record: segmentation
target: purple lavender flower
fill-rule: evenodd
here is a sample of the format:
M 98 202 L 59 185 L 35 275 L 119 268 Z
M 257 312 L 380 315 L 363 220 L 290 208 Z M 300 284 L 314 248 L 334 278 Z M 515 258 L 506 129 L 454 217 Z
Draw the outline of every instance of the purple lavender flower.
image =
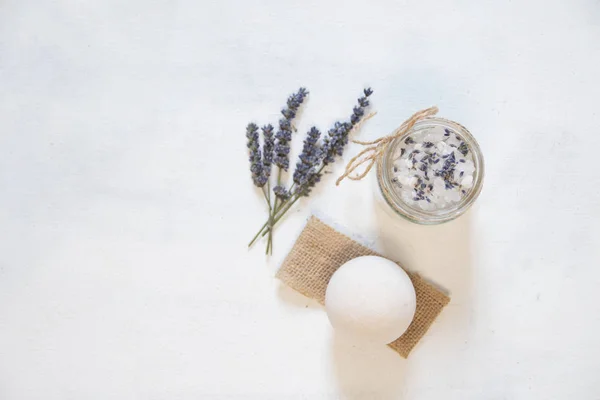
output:
M 287 100 L 287 108 L 283 109 L 281 112 L 284 117 L 279 122 L 279 129 L 275 136 L 276 142 L 274 148 L 274 163 L 285 171 L 287 171 L 289 167 L 289 156 L 290 148 L 289 143 L 292 138 L 291 122 L 296 115 L 298 110 L 308 93 L 305 88 L 300 88 L 297 93 L 290 96 Z
M 259 141 L 258 126 L 251 122 L 247 127 L 247 131 L 246 136 L 248 140 L 247 145 L 249 152 L 250 169 L 252 176 L 252 180 L 257 187 L 263 187 L 266 181 L 263 171 L 263 166 L 261 158 L 260 146 Z
M 262 128 L 264 142 L 263 143 L 263 157 L 262 161 L 263 167 L 263 174 L 268 182 L 271 172 L 271 166 L 273 162 L 274 141 L 273 132 L 273 127 L 270 123 Z
M 289 143 L 292 138 L 291 134 L 291 130 L 282 129 L 281 121 L 287 121 L 282 119 L 280 122 L 280 130 L 277 132 L 275 137 L 276 139 L 274 150 L 274 163 L 279 167 L 286 171 L 289 167 L 289 156 L 290 148 Z
M 316 184 L 321 181 L 322 174 L 321 170 L 317 171 L 313 168 L 307 175 L 304 184 L 295 188 L 295 193 L 301 196 L 307 197 L 310 193 Z
M 304 185 L 315 171 L 316 167 L 321 163 L 321 149 L 317 143 L 322 133 L 315 127 L 312 127 L 307 134 L 304 144 L 302 152 L 299 157 L 293 176 L 294 183 L 298 186 Z
M 290 196 L 289 192 L 284 186 L 280 185 L 276 186 L 273 189 L 274 194 L 279 198 L 283 200 L 286 200 Z
M 364 89 L 364 95 L 358 99 L 358 106 L 354 107 L 353 112 L 350 118 L 350 122 L 336 122 L 333 128 L 328 131 L 328 136 L 324 140 L 323 152 L 324 152 L 323 164 L 326 165 L 332 163 L 336 156 L 342 156 L 345 145 L 348 143 L 348 135 L 352 128 L 358 123 L 365 113 L 365 108 L 369 106 L 368 98 L 373 92 L 371 88 Z

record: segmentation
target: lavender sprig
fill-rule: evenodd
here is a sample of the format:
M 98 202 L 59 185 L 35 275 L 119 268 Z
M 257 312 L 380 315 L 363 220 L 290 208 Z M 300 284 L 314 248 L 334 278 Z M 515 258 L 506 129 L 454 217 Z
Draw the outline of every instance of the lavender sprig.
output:
M 283 109 L 281 112 L 284 117 L 279 122 L 279 129 L 275 136 L 276 140 L 274 150 L 275 154 L 274 159 L 274 163 L 283 170 L 287 171 L 289 167 L 289 156 L 290 148 L 289 143 L 292 138 L 292 121 L 296 115 L 299 108 L 308 94 L 308 91 L 304 88 L 300 88 L 297 93 L 290 96 L 287 101 L 287 108 Z
M 293 182 L 298 186 L 304 185 L 308 180 L 311 174 L 319 164 L 321 160 L 320 153 L 321 155 L 321 150 L 317 143 L 322 133 L 315 127 L 312 127 L 307 134 L 304 144 L 302 152 L 299 157 L 293 176 Z
M 350 118 L 350 122 L 336 122 L 333 128 L 328 131 L 329 136 L 325 138 L 323 147 L 324 155 L 323 164 L 326 165 L 334 162 L 336 156 L 342 156 L 344 148 L 348 142 L 348 134 L 352 129 L 360 120 L 364 114 L 366 107 L 370 105 L 368 98 L 373 92 L 371 88 L 366 88 L 364 91 L 364 95 L 358 99 L 358 106 L 353 108 L 353 113 Z
M 292 138 L 292 121 L 296 115 L 298 110 L 309 92 L 304 88 L 300 88 L 297 93 L 293 94 L 287 99 L 286 106 L 281 112 L 284 118 L 280 119 L 279 124 L 279 129 L 275 136 L 274 147 L 272 152 L 273 156 L 273 161 L 279 168 L 276 190 L 274 190 L 275 197 L 274 207 L 270 207 L 270 195 L 268 199 L 270 209 L 269 220 L 272 220 L 276 208 L 280 199 L 282 203 L 289 197 L 289 192 L 281 184 L 281 173 L 289 168 L 289 159 L 290 147 L 289 143 Z M 264 168 L 263 175 L 267 178 L 263 179 L 268 182 L 270 175 L 271 160 L 264 157 L 267 162 L 267 168 Z M 272 244 L 272 228 L 269 231 L 269 238 L 267 248 L 267 254 Z M 265 135 L 266 142 L 268 135 Z
M 273 129 L 273 125 L 269 124 L 262 127 L 263 137 L 264 140 L 263 145 L 263 156 L 262 160 L 263 168 L 263 175 L 268 182 L 271 172 L 271 166 L 273 162 L 274 142 Z
M 257 240 L 260 235 L 264 236 L 268 233 L 271 237 L 273 228 L 286 213 L 301 197 L 308 196 L 313 188 L 321 179 L 325 167 L 335 161 L 336 157 L 342 156 L 345 147 L 349 140 L 348 136 L 352 130 L 361 120 L 365 114 L 365 110 L 370 104 L 368 98 L 374 92 L 368 87 L 358 101 L 358 106 L 354 107 L 349 122 L 336 122 L 328 132 L 328 136 L 324 138 L 323 145 L 319 146 L 318 142 L 321 135 L 319 131 L 314 127 L 310 129 L 305 140 L 303 149 L 293 175 L 293 187 L 288 190 L 280 184 L 280 178 L 277 185 L 272 189 L 277 198 L 268 219 L 250 242 L 249 247 Z M 284 118 L 279 121 L 279 129 L 275 137 L 274 157 L 273 162 L 280 167 L 280 171 L 289 169 L 289 143 L 291 139 L 291 121 L 296 115 L 298 109 L 308 92 L 302 88 L 288 99 L 287 108 L 282 111 Z
M 322 157 L 322 150 L 318 144 L 321 133 L 316 127 L 312 127 L 307 134 L 304 144 L 302 152 L 299 157 L 293 176 L 294 186 L 294 193 L 297 194 L 301 191 L 307 195 L 321 177 L 316 175 L 316 169 L 320 165 Z
M 307 175 L 304 183 L 296 188 L 296 193 L 300 196 L 308 196 L 315 185 L 320 181 L 324 167 L 335 161 L 335 156 L 342 156 L 345 147 L 349 140 L 348 136 L 351 131 L 364 115 L 366 107 L 370 104 L 368 98 L 373 92 L 371 88 L 364 89 L 364 95 L 358 99 L 358 106 L 353 108 L 353 112 L 350 118 L 350 122 L 336 122 L 333 127 L 328 132 L 328 137 L 325 138 L 323 147 L 320 151 L 320 156 L 322 159 L 322 166 L 317 172 L 315 166 Z
M 247 127 L 246 137 L 248 138 L 247 145 L 249 152 L 250 169 L 253 182 L 256 187 L 263 187 L 266 182 L 261 156 L 259 140 L 258 127 L 255 123 L 250 123 Z

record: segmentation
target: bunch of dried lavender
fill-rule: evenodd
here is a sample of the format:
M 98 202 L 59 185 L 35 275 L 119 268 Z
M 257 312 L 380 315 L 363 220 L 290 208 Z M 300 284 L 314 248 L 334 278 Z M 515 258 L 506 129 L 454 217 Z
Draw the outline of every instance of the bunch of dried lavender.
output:
M 263 140 L 262 159 L 259 141 L 258 126 L 253 123 L 248 124 L 246 135 L 248 140 L 247 145 L 249 152 L 250 169 L 253 183 L 262 190 L 269 209 L 269 214 L 273 215 L 273 209 L 278 205 L 278 201 L 286 199 L 288 190 L 281 185 L 282 173 L 289 168 L 289 162 L 290 142 L 292 138 L 292 122 L 309 92 L 304 88 L 300 88 L 297 93 L 291 95 L 287 100 L 286 106 L 281 112 L 283 116 L 279 121 L 279 129 L 273 136 L 273 126 L 269 124 L 262 128 Z M 274 163 L 278 168 L 277 186 L 273 190 L 275 197 L 274 206 L 271 205 L 270 186 L 271 167 Z M 267 254 L 272 250 L 272 235 L 270 231 L 267 246 Z
M 270 206 L 270 216 L 249 244 L 250 248 L 260 235 L 270 234 L 267 246 L 267 254 L 272 250 L 272 232 L 275 225 L 296 202 L 302 197 L 307 197 L 316 184 L 320 181 L 325 167 L 334 162 L 336 157 L 342 156 L 345 147 L 349 140 L 349 135 L 365 115 L 365 111 L 369 104 L 368 97 L 374 92 L 368 87 L 358 101 L 358 106 L 354 107 L 353 112 L 348 122 L 336 122 L 328 132 L 328 136 L 324 138 L 323 143 L 319 144 L 321 133 L 316 127 L 312 127 L 307 134 L 302 151 L 299 157 L 293 176 L 293 183 L 288 191 L 280 183 L 281 169 L 287 170 L 289 163 L 287 157 L 289 153 L 289 142 L 291 138 L 291 131 L 280 134 L 283 130 L 281 126 L 288 127 L 287 122 L 296 115 L 297 107 L 293 106 L 302 102 L 306 92 L 302 89 L 295 95 L 291 96 L 288 100 L 288 113 L 282 111 L 285 119 L 280 121 L 280 130 L 278 134 L 285 148 L 278 153 L 277 146 L 280 142 L 279 138 L 275 147 L 276 158 L 275 162 L 280 168 L 278 184 L 273 190 L 276 197 L 274 207 Z M 285 159 L 278 163 L 277 158 L 279 154 L 285 154 Z M 253 159 L 251 155 L 251 163 Z

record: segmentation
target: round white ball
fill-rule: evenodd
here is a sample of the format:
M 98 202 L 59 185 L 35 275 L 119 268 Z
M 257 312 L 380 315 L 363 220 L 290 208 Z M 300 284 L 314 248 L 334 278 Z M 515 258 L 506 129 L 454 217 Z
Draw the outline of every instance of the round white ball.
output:
M 382 257 L 372 256 L 365 256 L 353 259 L 344 264 L 333 274 L 326 291 L 325 306 L 329 320 L 336 331 L 358 339 L 375 343 L 387 344 L 392 342 L 402 335 L 410 324 L 414 316 L 416 308 L 416 296 L 411 280 L 404 270 L 395 263 Z

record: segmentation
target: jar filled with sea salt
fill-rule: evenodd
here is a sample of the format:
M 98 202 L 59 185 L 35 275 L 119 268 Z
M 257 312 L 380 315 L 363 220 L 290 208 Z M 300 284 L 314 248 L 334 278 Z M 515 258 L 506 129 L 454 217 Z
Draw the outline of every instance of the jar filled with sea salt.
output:
M 467 129 L 455 122 L 439 118 L 426 118 L 417 122 L 408 132 L 392 141 L 386 149 L 377 166 L 377 173 L 379 188 L 387 204 L 399 215 L 413 222 L 424 224 L 439 224 L 456 218 L 468 210 L 480 193 L 484 176 L 484 163 L 479 145 Z

